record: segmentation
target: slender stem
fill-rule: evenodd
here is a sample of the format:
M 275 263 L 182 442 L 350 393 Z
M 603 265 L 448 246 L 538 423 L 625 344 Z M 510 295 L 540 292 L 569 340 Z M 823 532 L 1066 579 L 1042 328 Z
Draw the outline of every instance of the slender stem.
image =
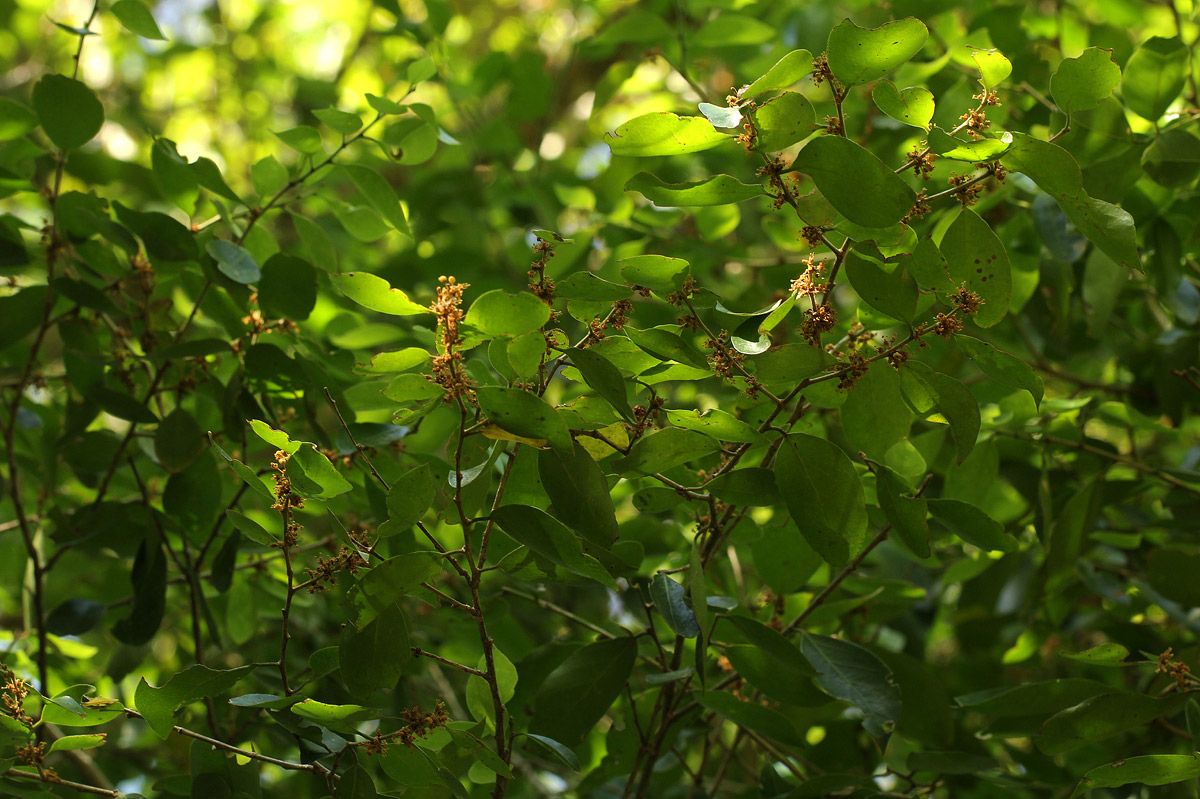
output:
M 411 651 L 414 657 L 423 657 L 435 660 L 444 664 L 472 675 L 487 679 L 487 672 L 476 669 L 427 651 L 417 646 L 412 646 Z
M 0 773 L 0 778 L 26 779 L 68 788 L 79 792 L 103 796 L 118 797 L 126 795 L 117 790 L 67 780 L 54 776 L 12 768 Z

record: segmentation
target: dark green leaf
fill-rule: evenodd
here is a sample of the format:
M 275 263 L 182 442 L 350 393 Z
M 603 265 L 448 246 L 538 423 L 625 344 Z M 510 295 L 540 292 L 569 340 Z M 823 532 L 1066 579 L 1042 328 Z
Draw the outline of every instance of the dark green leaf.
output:
M 659 573 L 654 576 L 650 584 L 650 595 L 655 607 L 675 633 L 686 638 L 696 638 L 701 631 L 696 619 L 696 615 L 686 603 L 684 598 L 686 593 L 684 586 L 675 581 L 668 575 Z
M 872 153 L 854 142 L 840 136 L 824 136 L 809 141 L 796 157 L 791 169 L 810 176 L 822 194 L 836 210 L 852 222 L 871 228 L 885 228 L 899 222 L 915 203 L 915 193 L 889 166 Z
M 817 671 L 816 682 L 833 696 L 856 705 L 864 714 L 864 727 L 874 736 L 881 737 L 890 731 L 900 714 L 900 693 L 884 663 L 868 650 L 849 641 L 806 633 L 801 640 L 800 649 Z
M 50 74 L 41 78 L 33 88 L 32 104 L 43 130 L 56 146 L 63 150 L 74 149 L 90 141 L 99 131 L 105 120 L 103 107 L 93 92 L 82 82 L 62 75 Z
M 407 531 L 422 518 L 433 502 L 436 492 L 429 464 L 423 464 L 404 473 L 392 483 L 387 498 L 388 520 L 378 528 L 379 536 L 384 537 Z
M 1166 111 L 1179 95 L 1186 81 L 1188 58 L 1188 48 L 1179 36 L 1168 38 L 1156 36 L 1150 38 L 1135 51 L 1126 64 L 1121 86 L 1122 99 L 1129 108 L 1139 115 L 1151 121 L 1157 121 Z
M 647 474 L 662 472 L 701 457 L 719 449 L 719 444 L 710 437 L 692 430 L 677 428 L 664 428 L 644 436 L 635 443 L 627 456 L 619 459 L 613 463 L 614 470 L 622 474 L 634 473 Z
M 595 557 L 585 553 L 576 534 L 553 517 L 535 508 L 516 504 L 503 506 L 493 511 L 492 518 L 508 535 L 542 557 L 563 568 L 578 575 L 614 588 L 617 584 Z
M 777 483 L 793 519 L 808 542 L 825 560 L 836 566 L 844 565 L 865 546 L 867 518 L 864 493 L 860 479 L 849 458 L 831 442 L 811 436 L 799 434 L 789 436 L 786 442 L 779 448 L 774 466 Z
M 576 444 L 569 454 L 553 449 L 543 449 L 538 452 L 538 472 L 543 488 L 552 505 L 554 513 L 560 520 L 583 535 L 586 539 L 603 547 L 609 547 L 618 538 L 618 527 L 607 480 L 599 467 L 586 450 Z
M 170 677 L 161 687 L 152 687 L 143 677 L 137 687 L 135 694 L 136 707 L 156 734 L 165 741 L 172 728 L 174 711 L 187 704 L 227 692 L 253 670 L 253 666 L 244 666 L 227 670 L 215 670 L 203 665 L 194 665 Z
M 637 645 L 634 638 L 624 637 L 598 641 L 575 651 L 545 679 L 537 696 L 534 715 L 529 728 L 531 732 L 571 746 L 578 745 L 604 715 L 623 690 L 636 661 Z
M 379 609 L 374 619 L 364 625 L 346 625 L 343 629 L 338 649 L 340 673 L 351 696 L 366 699 L 373 691 L 393 688 L 403 672 L 406 662 L 412 658 L 405 618 L 402 610 L 396 602 Z
M 810 135 L 814 128 L 816 113 L 810 101 L 802 94 L 794 92 L 786 92 L 762 105 L 755 111 L 754 118 L 758 134 L 754 143 L 756 150 L 768 153 L 783 150 Z
M 518 389 L 509 389 L 497 387 L 481 387 L 476 392 L 480 408 L 491 422 L 503 430 L 525 438 L 546 440 L 559 451 L 568 452 L 573 449 L 573 440 L 569 429 L 556 410 L 535 394 Z
M 1003 526 L 977 507 L 968 503 L 951 499 L 930 499 L 927 504 L 931 514 L 964 541 L 983 550 L 1009 552 L 1015 550 L 1017 546 L 1016 540 L 1005 532 Z
M 812 72 L 812 65 L 813 57 L 810 51 L 801 49 L 790 52 L 773 65 L 765 74 L 750 84 L 742 94 L 743 98 L 749 99 L 761 94 L 787 88 Z
M 625 190 L 639 192 L 656 205 L 664 207 L 689 206 L 710 206 L 737 203 L 765 195 L 760 185 L 742 183 L 729 175 L 718 175 L 702 180 L 685 183 L 669 184 L 648 173 L 640 172 L 626 183 Z
M 346 603 L 355 613 L 355 627 L 361 631 L 381 614 L 389 610 L 401 598 L 414 592 L 420 584 L 437 574 L 440 566 L 435 552 L 412 552 L 395 556 L 373 566 L 346 593 Z
M 118 0 L 111 5 L 112 12 L 126 29 L 140 36 L 154 40 L 165 40 L 166 38 L 161 32 L 148 6 L 140 0 Z

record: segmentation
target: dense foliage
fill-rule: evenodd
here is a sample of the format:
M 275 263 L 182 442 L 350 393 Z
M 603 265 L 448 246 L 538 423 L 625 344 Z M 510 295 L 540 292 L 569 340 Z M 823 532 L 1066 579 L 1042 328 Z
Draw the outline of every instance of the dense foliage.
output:
M 3 464 L 0 510 L 0 795 L 199 797 L 941 797 L 1196 796 L 1200 574 L 1199 155 L 1195 2 L 754 3 L 749 0 L 566 2 L 185 3 L 0 3 L 0 381 Z

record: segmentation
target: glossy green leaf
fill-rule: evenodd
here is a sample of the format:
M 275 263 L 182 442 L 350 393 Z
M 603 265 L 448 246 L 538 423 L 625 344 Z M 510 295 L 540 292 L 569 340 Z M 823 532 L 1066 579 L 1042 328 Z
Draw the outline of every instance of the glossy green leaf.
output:
M 778 504 L 783 501 L 776 484 L 775 474 L 771 470 L 758 467 L 749 467 L 728 472 L 717 477 L 705 484 L 705 489 L 721 500 L 736 505 L 766 506 Z
M 153 687 L 142 677 L 135 691 L 135 706 L 157 736 L 165 740 L 172 729 L 174 712 L 186 704 L 227 692 L 236 685 L 254 669 L 251 665 L 225 670 L 216 670 L 197 664 L 173 675 L 161 686 Z
M 844 266 L 846 277 L 861 299 L 877 311 L 895 319 L 910 322 L 915 318 L 919 289 L 909 267 L 909 258 L 904 257 L 890 262 L 886 260 L 872 242 L 859 242 L 846 256 Z
M 637 647 L 635 639 L 623 636 L 615 639 L 598 641 L 576 650 L 545 678 L 537 694 L 534 715 L 529 725 L 530 732 L 575 747 L 604 715 L 623 690 L 636 661 Z
M 754 144 L 756 150 L 767 153 L 780 151 L 808 137 L 813 132 L 816 114 L 811 102 L 802 94 L 795 92 L 786 92 L 763 104 L 755 110 L 754 117 L 757 133 Z
M 162 40 L 166 39 L 159 28 L 149 7 L 140 0 L 118 0 L 111 5 L 110 9 L 124 27 L 128 30 L 147 39 Z
M 868 150 L 848 139 L 838 136 L 822 136 L 808 142 L 793 162 L 792 169 L 810 176 L 822 194 L 837 211 L 856 224 L 874 228 L 885 228 L 899 222 L 915 203 L 915 192 L 889 166 Z
M 509 389 L 497 387 L 480 387 L 476 392 L 480 408 L 491 422 L 506 431 L 525 438 L 544 439 L 560 451 L 569 452 L 573 446 L 571 432 L 556 410 L 535 394 L 518 389 Z
M 571 348 L 566 352 L 572 363 L 580 372 L 585 382 L 627 420 L 633 420 L 633 415 L 626 396 L 625 382 L 618 369 L 608 359 L 596 352 L 586 349 Z
M 909 60 L 921 50 L 930 33 L 924 23 L 911 17 L 890 22 L 873 29 L 861 28 L 848 19 L 844 20 L 833 29 L 829 36 L 826 49 L 830 70 L 842 83 L 850 86 L 863 84 L 881 78 Z
M 852 448 L 876 459 L 882 459 L 893 444 L 907 436 L 913 417 L 908 407 L 904 404 L 897 372 L 885 359 L 871 364 L 849 393 L 840 411 L 843 431 Z
M 708 120 L 702 117 L 683 117 L 667 112 L 656 112 L 637 117 L 617 127 L 614 133 L 606 133 L 604 139 L 614 155 L 643 157 L 648 156 L 676 155 L 707 150 L 731 140 L 730 136 L 716 130 Z
M 637 473 L 644 474 L 658 473 L 700 458 L 719 449 L 720 445 L 710 437 L 692 430 L 670 427 L 651 432 L 638 440 L 630 450 L 628 455 L 613 462 L 613 469 L 621 474 Z
M 308 318 L 316 304 L 318 291 L 316 270 L 309 262 L 293 256 L 275 254 L 262 265 L 262 275 L 258 282 L 259 303 L 264 313 L 276 318 L 287 318 L 297 322 Z
M 352 486 L 337 470 L 327 457 L 313 445 L 307 444 L 299 447 L 288 462 L 287 473 L 292 480 L 294 489 L 303 495 L 318 499 L 327 499 L 338 496 L 351 490 Z
M 58 148 L 65 150 L 77 148 L 91 140 L 99 131 L 105 120 L 104 110 L 97 96 L 82 82 L 62 75 L 50 74 L 41 78 L 33 88 L 32 97 L 32 106 L 45 133 Z
M 575 272 L 556 282 L 556 296 L 563 299 L 596 302 L 612 302 L 628 298 L 633 292 L 628 287 L 605 280 L 590 272 Z
M 282 131 L 273 131 L 274 135 L 290 147 L 303 154 L 312 155 L 323 152 L 321 136 L 317 129 L 307 125 L 301 125 Z
M 1194 753 L 1190 755 L 1144 755 L 1130 757 L 1091 769 L 1083 775 L 1071 796 L 1078 796 L 1098 788 L 1115 787 L 1136 783 L 1151 786 L 1172 784 L 1200 777 L 1200 756 Z
M 951 160 L 970 162 L 989 161 L 994 160 L 1010 149 L 1014 142 L 1014 135 L 1008 132 L 1004 132 L 994 138 L 983 138 L 965 141 L 955 137 L 949 137 L 939 148 L 937 152 L 939 157 Z
M 660 328 L 651 328 L 640 330 L 627 325 L 622 330 L 638 347 L 648 354 L 665 361 L 672 360 L 700 369 L 710 369 L 706 356 L 675 332 Z
M 1093 108 L 1110 95 L 1121 81 L 1121 71 L 1113 56 L 1113 51 L 1090 46 L 1079 57 L 1064 59 L 1050 80 L 1050 90 L 1055 102 L 1063 112 L 1068 114 Z
M 330 275 L 330 280 L 336 288 L 356 303 L 376 312 L 392 315 L 405 316 L 430 313 L 430 309 L 413 302 L 403 291 L 391 287 L 388 280 L 366 272 L 350 272 L 342 274 Z
M 800 640 L 801 651 L 817 672 L 816 682 L 833 697 L 852 703 L 864 713 L 863 726 L 874 736 L 881 737 L 890 732 L 901 712 L 900 691 L 891 678 L 891 674 L 886 665 L 867 649 L 852 642 L 806 632 Z
M 578 773 L 581 769 L 581 764 L 574 752 L 556 740 L 544 736 L 531 733 L 519 733 L 539 744 L 542 748 L 565 765 Z
M 314 109 L 313 115 L 323 123 L 335 131 L 345 136 L 355 133 L 362 128 L 362 120 L 358 115 L 335 108 Z
M 802 49 L 789 52 L 778 61 L 763 75 L 750 84 L 741 95 L 744 98 L 752 98 L 761 94 L 788 88 L 813 71 L 813 57 L 810 51 Z
M 980 83 L 988 90 L 993 89 L 1005 80 L 1012 73 L 1012 64 L 999 50 L 990 49 L 972 51 L 972 58 L 975 62 L 981 74 Z
M 895 535 L 917 557 L 924 558 L 930 555 L 930 533 L 926 519 L 928 511 L 928 504 L 925 498 L 912 496 L 910 491 L 905 487 L 896 472 L 884 465 L 876 469 L 876 492 L 879 505 L 892 527 Z
M 882 80 L 876 83 L 872 91 L 872 98 L 876 105 L 884 114 L 907 125 L 927 130 L 934 113 L 935 103 L 932 93 L 923 87 L 911 87 L 900 89 L 892 81 Z
M 104 733 L 90 734 L 68 735 L 54 739 L 47 750 L 47 754 L 58 751 L 94 749 L 105 744 L 108 735 Z
M 512 538 L 553 563 L 571 572 L 615 589 L 616 582 L 593 556 L 585 554 L 577 535 L 555 518 L 536 508 L 516 504 L 499 507 L 492 512 L 492 519 Z
M 1126 64 L 1121 84 L 1122 99 L 1131 110 L 1148 120 L 1157 121 L 1178 97 L 1184 86 L 1187 77 L 1188 47 L 1178 36 L 1168 38 L 1153 35 L 1135 51 Z
M 619 260 L 622 277 L 630 283 L 646 286 L 656 291 L 667 292 L 680 288 L 690 266 L 687 261 L 678 258 L 660 255 L 642 255 Z
M 719 409 L 713 409 L 702 413 L 697 410 L 689 411 L 680 411 L 668 410 L 666 414 L 669 421 L 674 425 L 703 433 L 721 441 L 757 444 L 766 442 L 765 437 L 751 426 L 728 413 Z
M 498 289 L 481 294 L 470 306 L 465 321 L 488 336 L 516 336 L 542 328 L 549 321 L 550 308 L 536 296 L 525 291 L 514 294 Z
M 409 231 L 408 223 L 395 191 L 388 182 L 377 170 L 359 165 L 344 165 L 343 169 L 357 188 L 367 200 L 393 228 L 407 235 Z
M 808 435 L 794 434 L 778 450 L 774 466 L 777 483 L 793 520 L 810 545 L 828 562 L 836 566 L 847 564 L 865 546 L 867 518 L 863 488 L 857 472 L 848 457 L 831 442 Z
M 257 191 L 264 197 L 270 197 L 283 189 L 289 182 L 289 174 L 286 168 L 273 156 L 266 156 L 251 166 L 251 177 Z
M 684 207 L 726 205 L 765 196 L 761 185 L 743 183 L 727 175 L 717 175 L 707 179 L 685 183 L 669 184 L 648 173 L 640 172 L 625 184 L 626 191 L 637 191 L 657 205 L 663 207 Z

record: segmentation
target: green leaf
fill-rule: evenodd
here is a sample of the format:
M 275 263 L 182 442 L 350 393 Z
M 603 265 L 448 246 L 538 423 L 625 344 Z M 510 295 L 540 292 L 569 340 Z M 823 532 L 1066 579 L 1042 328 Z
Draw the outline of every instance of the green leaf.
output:
M 8 141 L 22 136 L 39 124 L 37 114 L 30 108 L 10 98 L 0 98 L 0 141 Z
M 388 222 L 391 226 L 405 235 L 409 235 L 409 227 L 397 195 L 386 179 L 377 170 L 359 165 L 346 165 L 342 168 L 365 198 Z
M 574 446 L 571 432 L 556 410 L 535 394 L 519 389 L 510 389 L 498 387 L 480 387 L 476 392 L 480 408 L 490 421 L 503 430 L 525 438 L 544 439 L 559 451 L 570 452 Z
M 1130 655 L 1129 650 L 1120 644 L 1112 643 L 1105 643 L 1077 653 L 1059 652 L 1060 656 L 1075 661 L 1097 666 L 1108 666 L 1119 667 L 1127 665 L 1124 661 Z
M 178 407 L 160 422 L 155 434 L 155 453 L 159 461 L 168 471 L 177 472 L 181 471 L 191 464 L 205 448 L 207 443 L 205 433 L 196 422 L 192 415 L 182 408 Z
M 633 292 L 626 286 L 605 280 L 590 272 L 575 272 L 556 282 L 555 291 L 556 296 L 563 299 L 599 302 L 612 302 L 629 298 Z
M 676 333 L 666 329 L 654 328 L 639 330 L 627 325 L 621 329 L 638 347 L 648 354 L 664 361 L 672 360 L 706 371 L 710 369 L 707 357 Z
M 1027 363 L 1016 357 L 1000 350 L 988 343 L 964 334 L 959 334 L 954 337 L 959 347 L 989 378 L 1007 386 L 1027 391 L 1039 407 L 1044 393 L 1043 380 Z
M 287 464 L 287 475 L 292 481 L 294 489 L 303 496 L 318 499 L 329 499 L 350 491 L 353 487 L 336 469 L 329 459 L 312 444 L 300 445 Z
M 589 349 L 569 348 L 566 352 L 572 363 L 580 372 L 585 382 L 626 419 L 632 421 L 633 414 L 628 402 L 624 379 L 617 368 L 607 358 Z
M 875 29 L 860 28 L 847 18 L 829 34 L 826 50 L 829 66 L 835 77 L 847 86 L 860 85 L 881 78 L 909 60 L 921 50 L 928 36 L 928 30 L 924 23 L 911 17 L 887 23 Z
M 884 359 L 871 364 L 849 393 L 840 411 L 843 430 L 847 440 L 855 451 L 860 451 L 877 460 L 882 459 L 893 444 L 907 437 L 913 416 L 904 403 L 897 371 Z
M 731 471 L 721 475 L 705 484 L 705 489 L 722 501 L 736 505 L 767 506 L 778 504 L 784 501 L 776 485 L 775 475 L 771 470 L 757 467 L 749 467 Z
M 927 501 L 929 510 L 933 517 L 942 523 L 964 541 L 985 551 L 995 551 L 1010 552 L 1017 548 L 1016 539 L 1004 532 L 1004 527 L 979 508 L 966 502 L 952 499 L 931 499 Z
M 1012 73 L 1012 63 L 996 49 L 987 50 L 976 50 L 972 52 L 972 57 L 980 71 L 981 75 L 980 82 L 985 89 L 991 90 L 1005 80 Z
M 476 719 L 488 719 L 490 728 L 494 730 L 494 702 L 488 682 L 479 676 L 471 675 L 468 679 L 466 694 L 468 708 Z M 494 647 L 492 654 L 498 691 L 501 701 L 507 703 L 513 698 L 518 680 L 518 672 L 510 660 L 498 647 Z M 487 657 L 481 654 L 476 667 L 481 671 L 487 671 Z
M 755 150 L 767 153 L 783 150 L 795 143 L 804 139 L 812 133 L 816 116 L 812 103 L 803 95 L 795 92 L 786 92 L 758 107 L 753 114 L 758 134 L 754 142 Z
M 792 641 L 776 630 L 751 618 L 740 616 L 723 616 L 722 619 L 735 627 L 744 638 L 771 661 L 773 669 L 778 670 L 780 677 L 784 679 L 815 677 L 817 672 Z
M 806 540 L 823 559 L 836 566 L 843 566 L 862 550 L 866 543 L 867 516 L 863 488 L 857 472 L 848 457 L 831 442 L 808 435 L 796 434 L 789 436 L 777 453 L 774 469 L 778 486 L 793 519 Z
M 720 449 L 719 444 L 710 437 L 692 430 L 672 427 L 655 431 L 639 439 L 633 446 L 628 455 L 613 462 L 612 467 L 619 474 L 637 473 L 642 474 L 659 473 L 701 457 Z
M 534 714 L 529 726 L 531 732 L 571 746 L 578 745 L 604 715 L 623 690 L 632 672 L 637 653 L 637 644 L 635 638 L 624 636 L 609 640 L 601 640 L 577 649 L 545 678 L 537 695 Z
M 295 321 L 307 320 L 317 302 L 317 277 L 315 268 L 308 262 L 296 257 L 277 253 L 263 264 L 261 277 L 258 282 L 258 301 L 263 312 L 273 318 L 285 318 Z
M 577 772 L 581 770 L 580 761 L 573 751 L 554 739 L 544 736 L 526 732 L 522 732 L 517 735 L 523 735 L 539 744 L 542 748 L 569 768 Z
M 323 123 L 336 132 L 345 136 L 353 134 L 362 128 L 363 124 L 362 119 L 356 114 L 332 108 L 327 108 L 314 110 L 313 115 Z
M 108 735 L 104 733 L 92 734 L 69 735 L 54 739 L 47 751 L 47 754 L 59 751 L 92 749 L 102 746 L 106 741 Z
M 926 519 L 928 510 L 928 504 L 925 498 L 911 496 L 897 474 L 889 468 L 881 465 L 876 469 L 876 491 L 878 503 L 901 542 L 915 555 L 920 558 L 930 557 L 930 533 Z
M 345 602 L 355 613 L 355 627 L 360 631 L 403 597 L 412 594 L 420 584 L 436 575 L 440 568 L 437 554 L 433 552 L 411 552 L 393 557 L 376 564 L 348 589 Z
M 849 641 L 807 633 L 801 638 L 800 648 L 817 672 L 816 682 L 831 695 L 855 705 L 864 713 L 863 726 L 874 736 L 881 737 L 891 730 L 900 714 L 900 691 L 891 678 L 891 672 L 881 660 L 868 650 Z
M 343 628 L 338 648 L 340 673 L 350 695 L 357 698 L 368 698 L 375 690 L 388 690 L 395 686 L 412 656 L 404 613 L 396 602 L 379 609 L 377 616 L 365 625 L 347 625 Z
M 618 261 L 622 277 L 632 284 L 645 286 L 660 292 L 667 292 L 681 288 L 682 283 L 688 272 L 689 263 L 683 259 L 660 255 L 640 255 Z
M 614 155 L 639 157 L 683 154 L 711 149 L 733 138 L 716 130 L 708 120 L 702 117 L 683 117 L 667 112 L 656 112 L 637 117 L 622 124 L 612 133 L 606 133 L 604 139 Z
M 655 607 L 676 634 L 685 638 L 696 638 L 701 632 L 695 614 L 685 601 L 686 588 L 668 575 L 659 573 L 654 576 L 649 586 L 650 596 Z
M 151 150 L 151 163 L 155 178 L 164 193 L 177 205 L 189 215 L 193 214 L 200 191 L 198 180 L 187 160 L 178 153 L 174 142 L 164 138 L 158 138 Z
M 725 411 L 712 409 L 702 413 L 698 409 L 689 411 L 671 410 L 666 411 L 667 417 L 671 424 L 700 432 L 721 441 L 756 444 L 767 442 L 765 437 L 751 426 Z
M 351 272 L 347 273 L 330 275 L 330 280 L 336 288 L 356 303 L 376 312 L 399 316 L 408 316 L 427 313 L 431 313 L 430 309 L 413 301 L 402 291 L 391 287 L 387 280 L 367 272 Z
M 1116 262 L 1129 269 L 1141 269 L 1133 218 L 1128 212 L 1118 206 L 1090 197 L 1083 187 L 1082 175 L 1078 165 L 1070 154 L 1055 144 L 1019 133 L 1014 135 L 1014 145 L 1001 160 L 1008 169 L 1023 173 L 1054 198 L 1068 218 L 1083 235 Z
M 947 230 L 940 244 L 940 250 L 946 261 L 946 269 L 952 284 L 956 288 L 964 284 L 971 291 L 977 293 L 983 302 L 973 319 L 982 327 L 991 327 L 998 323 L 1007 313 L 1012 291 L 1011 265 L 1003 243 L 989 225 L 971 209 L 962 208 Z
M 847 279 L 863 301 L 885 315 L 898 320 L 910 322 L 915 318 L 919 292 L 919 288 L 910 268 L 911 256 L 902 256 L 890 262 L 885 259 L 873 242 L 858 242 L 848 253 L 844 262 Z
M 55 635 L 81 635 L 94 627 L 101 621 L 107 608 L 106 604 L 98 601 L 78 598 L 72 598 L 64 601 L 55 607 L 48 615 L 46 621 L 47 631 Z
M 41 78 L 33 88 L 32 97 L 33 108 L 45 133 L 60 150 L 68 150 L 77 148 L 91 140 L 99 131 L 105 120 L 103 107 L 94 93 L 82 82 L 62 75 L 50 74 Z
M 728 47 L 758 45 L 771 41 L 777 36 L 777 31 L 770 25 L 753 17 L 727 12 L 722 12 L 703 26 L 692 38 L 692 44 L 698 47 Z
M 158 40 L 165 40 L 166 38 L 161 32 L 148 6 L 140 0 L 118 0 L 112 4 L 110 9 L 124 27 L 128 30 L 147 39 Z
M 1169 187 L 1182 187 L 1194 181 L 1200 171 L 1200 138 L 1185 129 L 1174 128 L 1160 133 L 1142 154 L 1142 165 L 1147 174 L 1158 184 Z
M 284 131 L 273 131 L 273 134 L 290 147 L 306 155 L 313 155 L 323 152 L 321 136 L 316 128 L 306 125 L 300 125 Z
M 555 516 L 567 525 L 582 534 L 584 538 L 603 547 L 610 547 L 619 535 L 618 526 L 607 480 L 600 468 L 585 449 L 576 444 L 568 454 L 554 449 L 543 449 L 538 452 L 538 473 L 545 492 L 551 503 Z
M 244 248 L 230 241 L 219 239 L 213 239 L 206 246 L 206 250 L 217 262 L 218 267 L 221 272 L 234 281 L 245 284 L 257 283 L 261 276 L 261 271 L 253 256 Z
M 153 638 L 161 624 L 165 611 L 167 579 L 166 555 L 158 542 L 150 543 L 144 538 L 138 548 L 130 576 L 133 592 L 133 605 L 129 614 L 116 622 L 112 627 L 113 636 L 123 643 L 135 646 L 147 643 Z
M 791 169 L 810 175 L 822 194 L 836 210 L 852 222 L 871 228 L 886 228 L 900 221 L 915 203 L 915 192 L 889 166 L 865 148 L 841 136 L 823 136 L 808 142 L 796 157 Z
M 378 711 L 355 704 L 330 704 L 311 699 L 306 699 L 290 707 L 290 711 L 301 718 L 310 719 L 332 729 L 347 732 L 353 732 L 360 721 L 378 719 L 380 715 Z
M 1150 552 L 1147 566 L 1146 577 L 1147 582 L 1164 596 L 1189 608 L 1200 607 L 1200 587 L 1189 577 L 1200 564 L 1200 553 L 1173 547 L 1169 548 L 1156 548 Z
M 584 553 L 577 535 L 552 516 L 535 508 L 515 504 L 499 507 L 492 512 L 492 518 L 508 535 L 534 552 L 568 571 L 615 589 L 616 582 L 593 556 Z
M 699 695 L 696 700 L 706 708 L 722 716 L 738 727 L 747 729 L 790 746 L 799 747 L 805 746 L 804 736 L 798 732 L 790 718 L 779 711 L 754 702 L 745 700 L 725 692 L 709 691 Z
M 961 464 L 975 447 L 981 424 L 981 416 L 977 400 L 967 387 L 954 378 L 936 371 L 920 361 L 910 361 L 905 367 L 905 377 L 921 382 L 934 393 L 936 407 L 950 427 L 955 440 L 957 463 Z
M 1113 56 L 1113 50 L 1089 47 L 1079 57 L 1063 59 L 1050 81 L 1050 92 L 1059 109 L 1069 116 L 1075 112 L 1092 109 L 1111 94 L 1121 80 L 1121 71 Z
M 378 532 L 381 537 L 386 537 L 407 531 L 422 518 L 437 494 L 429 464 L 422 464 L 403 474 L 392 483 L 387 498 L 388 520 L 380 526 Z
M 1200 758 L 1195 753 L 1188 755 L 1150 755 L 1134 756 L 1097 767 L 1086 772 L 1071 795 L 1075 797 L 1097 788 L 1116 787 L 1134 783 L 1152 786 L 1171 784 L 1200 777 Z
M 87 399 L 105 412 L 117 418 L 135 423 L 146 424 L 153 424 L 159 421 L 151 410 L 141 401 L 125 392 L 96 385 L 87 391 Z
M 1049 756 L 1057 755 L 1124 731 L 1140 727 L 1164 716 L 1177 712 L 1187 700 L 1186 695 L 1176 694 L 1160 699 L 1142 694 L 1126 693 L 1109 693 L 1093 697 L 1059 712 L 1046 721 L 1034 741 L 1040 751 Z
M 749 99 L 761 94 L 787 88 L 812 72 L 813 57 L 810 51 L 803 49 L 792 51 L 779 60 L 762 76 L 749 85 L 741 94 L 742 98 Z
M 528 292 L 509 293 L 500 289 L 483 293 L 471 304 L 464 321 L 490 337 L 508 336 L 513 337 L 542 328 L 550 319 L 550 307 L 536 296 Z
M 257 192 L 263 197 L 269 197 L 275 195 L 287 185 L 290 180 L 288 170 L 273 156 L 266 156 L 251 166 L 251 177 Z
M 703 102 L 698 104 L 698 109 L 715 128 L 735 128 L 742 124 L 743 117 L 738 107 L 725 107 Z
M 1180 95 L 1187 79 L 1188 47 L 1179 36 L 1169 38 L 1154 36 L 1143 43 L 1128 59 L 1121 84 L 1122 98 L 1127 106 L 1140 116 L 1151 121 L 1157 121 Z
M 197 664 L 173 675 L 161 687 L 153 687 L 142 677 L 135 691 L 135 707 L 158 736 L 165 741 L 173 726 L 173 716 L 176 710 L 187 704 L 227 692 L 253 670 L 253 666 L 244 666 L 227 670 L 216 670 Z
M 702 180 L 685 183 L 669 184 L 646 172 L 640 172 L 625 184 L 625 191 L 638 191 L 652 202 L 661 207 L 687 207 L 725 205 L 765 196 L 761 185 L 743 183 L 728 175 L 718 175 Z
M 872 91 L 872 98 L 878 108 L 886 115 L 907 125 L 927 130 L 935 110 L 935 102 L 932 93 L 923 87 L 911 87 L 900 89 L 891 81 L 883 80 L 876 83 Z
M 1006 717 L 1053 714 L 1094 697 L 1112 692 L 1112 687 L 1097 680 L 1077 678 L 1061 678 L 1008 687 L 990 689 L 956 697 L 955 702 L 958 706 L 974 712 L 991 716 Z
M 1007 151 L 1012 147 L 1014 140 L 1013 134 L 1009 132 L 1004 132 L 995 138 L 982 138 L 970 141 L 964 141 L 955 137 L 948 137 L 939 147 L 937 154 L 942 158 L 959 161 L 974 162 L 994 160 Z

